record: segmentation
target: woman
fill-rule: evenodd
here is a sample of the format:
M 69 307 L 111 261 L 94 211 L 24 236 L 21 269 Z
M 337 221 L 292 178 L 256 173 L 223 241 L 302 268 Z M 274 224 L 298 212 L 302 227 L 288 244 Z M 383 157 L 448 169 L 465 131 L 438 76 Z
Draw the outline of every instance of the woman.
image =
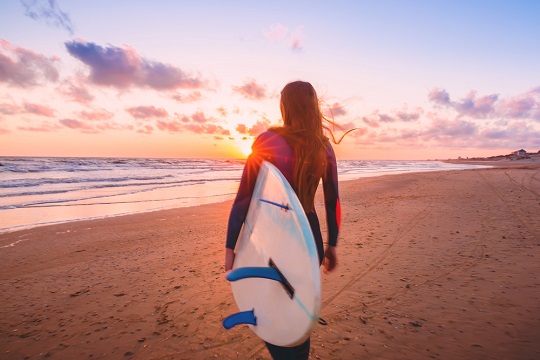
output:
M 252 147 L 252 154 L 248 157 L 241 180 L 239 189 L 230 214 L 227 233 L 226 248 L 225 271 L 231 270 L 234 262 L 234 250 L 242 225 L 245 220 L 259 170 L 262 161 L 269 161 L 281 171 L 297 194 L 307 216 L 316 242 L 320 263 L 324 263 L 325 271 L 331 271 L 336 267 L 337 261 L 336 249 L 341 213 L 338 192 L 337 165 L 333 149 L 328 139 L 323 133 L 323 122 L 324 118 L 320 110 L 319 103 L 315 90 L 310 83 L 298 81 L 286 85 L 281 93 L 280 107 L 284 126 L 271 128 L 256 139 Z M 307 359 L 309 355 L 310 338 L 297 347 L 281 347 L 266 343 L 268 349 L 274 359 Z M 328 242 L 325 251 L 319 223 L 314 204 L 315 192 L 322 177 L 323 184 L 328 230 Z

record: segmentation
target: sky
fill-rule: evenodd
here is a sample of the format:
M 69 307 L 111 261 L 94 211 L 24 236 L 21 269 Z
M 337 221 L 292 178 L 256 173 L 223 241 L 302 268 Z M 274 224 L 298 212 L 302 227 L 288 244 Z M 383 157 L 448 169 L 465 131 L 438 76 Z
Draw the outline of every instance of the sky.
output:
M 502 155 L 521 149 L 536 153 L 540 146 L 540 0 L 453 0 L 261 1 L 69 0 L 1 0 L 0 5 L 0 156 L 20 156 L 241 158 L 248 154 L 252 141 L 268 127 L 280 125 L 279 93 L 287 83 L 297 80 L 309 81 L 316 89 L 325 115 L 334 122 L 332 134 L 338 139 L 348 130 L 355 128 L 335 148 L 338 159 L 375 160 L 415 160 Z

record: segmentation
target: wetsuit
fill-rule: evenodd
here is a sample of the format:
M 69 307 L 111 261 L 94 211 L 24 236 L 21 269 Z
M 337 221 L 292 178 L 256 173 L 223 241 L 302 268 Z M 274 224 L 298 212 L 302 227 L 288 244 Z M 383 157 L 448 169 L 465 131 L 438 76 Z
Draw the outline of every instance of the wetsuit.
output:
M 226 247 L 234 250 L 242 226 L 246 217 L 260 167 L 262 161 L 268 161 L 277 167 L 294 188 L 295 153 L 292 148 L 283 137 L 271 131 L 267 131 L 257 138 L 252 147 L 252 153 L 248 158 L 242 176 L 238 192 L 231 211 L 228 224 Z M 328 245 L 336 247 L 341 217 L 341 212 L 338 191 L 337 164 L 332 146 L 328 143 L 326 150 L 326 158 L 327 162 L 326 173 L 323 179 L 323 186 L 328 232 Z M 305 343 L 293 348 L 285 348 L 266 343 L 273 358 L 278 359 L 296 358 L 297 356 L 307 359 L 309 354 L 310 341 L 309 337 Z M 324 255 L 323 240 L 317 215 L 314 209 L 306 214 L 314 236 L 319 256 L 319 262 L 321 265 Z
M 234 250 L 242 226 L 246 217 L 260 167 L 262 161 L 268 161 L 277 167 L 295 189 L 294 182 L 295 156 L 292 148 L 283 137 L 268 130 L 257 138 L 252 147 L 252 153 L 248 158 L 242 176 L 238 192 L 231 211 L 228 224 L 226 247 Z M 326 158 L 327 162 L 326 175 L 323 181 L 324 196 L 328 230 L 328 245 L 336 247 L 341 217 L 341 212 L 338 191 L 337 167 L 335 155 L 332 146 L 328 143 L 326 151 Z M 314 209 L 306 214 L 310 224 L 317 246 L 319 257 L 321 264 L 324 256 L 323 242 L 318 217 Z

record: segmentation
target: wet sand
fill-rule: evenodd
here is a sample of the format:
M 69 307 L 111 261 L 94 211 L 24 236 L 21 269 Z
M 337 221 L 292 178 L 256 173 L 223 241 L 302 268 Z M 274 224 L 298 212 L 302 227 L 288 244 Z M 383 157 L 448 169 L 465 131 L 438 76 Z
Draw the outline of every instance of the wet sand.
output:
M 532 161 L 496 162 L 495 168 L 385 176 L 340 183 L 343 218 L 338 250 L 339 264 L 335 273 L 323 274 L 322 315 L 329 325 L 318 325 L 312 336 L 311 359 L 540 359 L 540 162 Z M 230 202 L 49 226 L 0 235 L 0 359 L 81 359 L 85 358 L 128 359 L 270 359 L 262 343 L 246 326 L 225 331 L 221 326 L 222 319 L 237 309 L 223 272 L 224 242 Z M 317 203 L 322 216 L 322 199 L 319 193 Z

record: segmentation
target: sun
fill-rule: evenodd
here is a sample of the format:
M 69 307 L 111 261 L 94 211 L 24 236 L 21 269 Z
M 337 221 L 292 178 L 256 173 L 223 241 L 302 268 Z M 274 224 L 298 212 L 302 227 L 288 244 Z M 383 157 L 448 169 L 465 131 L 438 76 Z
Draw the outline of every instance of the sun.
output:
M 236 141 L 238 149 L 245 157 L 247 157 L 251 154 L 252 150 L 251 148 L 252 142 L 252 140 L 250 139 L 241 139 L 243 140 L 238 140 Z

